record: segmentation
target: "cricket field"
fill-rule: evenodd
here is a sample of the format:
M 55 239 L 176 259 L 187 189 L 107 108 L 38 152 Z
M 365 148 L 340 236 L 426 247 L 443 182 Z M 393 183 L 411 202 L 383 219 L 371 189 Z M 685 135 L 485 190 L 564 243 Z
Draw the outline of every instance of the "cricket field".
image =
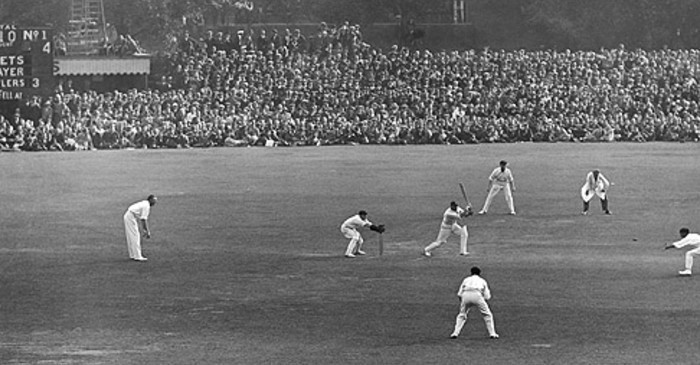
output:
M 0 153 L 0 364 L 592 364 L 699 364 L 697 338 L 700 328 L 700 265 L 694 277 L 678 277 L 684 263 L 683 250 L 663 250 L 663 244 L 679 239 L 679 227 L 700 231 L 700 143 L 537 144 L 513 144 L 434 146 L 363 146 L 104 151 L 72 153 Z M 516 178 L 516 216 L 509 215 L 501 192 L 486 216 L 467 217 L 470 256 L 459 257 L 457 236 L 428 258 L 421 256 L 423 247 L 436 238 L 442 214 L 452 200 L 464 204 L 458 183 L 463 182 L 475 209 L 480 209 L 486 196 L 487 176 L 505 158 Z M 500 340 L 489 340 L 480 313 L 473 311 L 459 339 L 449 339 L 458 310 L 457 287 L 474 265 L 481 267 L 494 295 L 490 303 Z M 122 217 L 128 205 L 150 194 L 160 197 L 149 218 L 153 238 L 141 242 L 148 263 L 128 261 Z M 364 231 L 366 256 L 350 259 L 342 257 L 347 241 L 338 230 L 341 222 L 363 208 L 372 222 L 386 225 L 384 256 L 378 256 L 376 233 Z M 579 192 L 588 171 L 598 167 L 614 185 L 609 192 L 612 216 L 603 215 L 597 197 L 584 217 Z

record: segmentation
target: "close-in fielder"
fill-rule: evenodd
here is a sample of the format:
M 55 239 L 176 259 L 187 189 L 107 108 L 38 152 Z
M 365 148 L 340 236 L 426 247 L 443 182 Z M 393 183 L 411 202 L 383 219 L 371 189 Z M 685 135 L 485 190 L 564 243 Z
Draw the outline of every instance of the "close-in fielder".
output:
M 350 241 L 345 252 L 345 257 L 349 258 L 353 258 L 357 255 L 363 255 L 367 254 L 361 249 L 364 241 L 358 229 L 364 227 L 369 227 L 370 229 L 379 233 L 383 233 L 384 229 L 383 225 L 375 225 L 367 219 L 367 211 L 361 210 L 355 215 L 350 217 L 343 222 L 340 228 L 341 233 L 346 237 L 350 239 Z
M 612 214 L 608 207 L 608 203 L 607 192 L 611 184 L 599 170 L 595 169 L 587 174 L 585 183 L 581 189 L 581 195 L 583 202 L 583 209 L 582 214 L 587 216 L 590 205 L 590 201 L 596 196 L 600 197 L 602 209 L 608 215 Z
M 432 257 L 432 250 L 433 250 L 445 243 L 452 233 L 460 236 L 460 255 L 469 255 L 467 248 L 468 234 L 466 224 L 462 225 L 459 224 L 462 218 L 473 214 L 470 206 L 467 206 L 466 210 L 459 207 L 455 201 L 452 201 L 447 209 L 444 213 L 439 232 L 436 240 L 424 248 L 424 255 L 428 257 Z
M 478 267 L 472 267 L 470 271 L 472 274 L 463 280 L 458 291 L 458 295 L 460 299 L 460 310 L 457 316 L 454 330 L 450 337 L 453 339 L 457 338 L 466 322 L 468 313 L 471 307 L 477 307 L 481 314 L 486 325 L 487 330 L 491 339 L 498 339 L 499 335 L 496 332 L 492 313 L 486 301 L 491 299 L 491 294 L 487 283 L 484 279 L 480 277 L 481 271 Z
M 493 170 L 489 177 L 488 195 L 486 199 L 483 207 L 478 214 L 482 215 L 487 213 L 494 197 L 502 190 L 504 190 L 505 198 L 507 204 L 511 215 L 516 215 L 512 194 L 516 189 L 512 172 L 507 166 L 507 161 L 502 160 L 497 168 Z
M 684 276 L 689 276 L 692 274 L 693 258 L 696 255 L 700 254 L 700 235 L 695 233 L 690 233 L 689 228 L 681 228 L 680 231 L 681 240 L 665 245 L 665 249 L 675 248 L 679 249 L 686 246 L 690 246 L 695 247 L 685 253 L 685 270 L 679 271 L 679 275 Z
M 146 200 L 140 201 L 131 205 L 123 215 L 128 251 L 130 259 L 137 261 L 147 261 L 147 258 L 143 257 L 141 250 L 141 233 L 139 227 L 139 222 L 143 232 L 144 237 L 148 239 L 151 236 L 147 221 L 150 213 L 150 208 L 156 204 L 158 198 L 153 195 L 149 195 Z

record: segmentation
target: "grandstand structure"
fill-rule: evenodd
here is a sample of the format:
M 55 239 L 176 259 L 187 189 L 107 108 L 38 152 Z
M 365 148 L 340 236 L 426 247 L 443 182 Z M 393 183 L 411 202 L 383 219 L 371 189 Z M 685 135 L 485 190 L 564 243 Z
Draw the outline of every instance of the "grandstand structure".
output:
M 361 23 L 366 41 L 378 47 L 383 48 L 396 44 L 407 46 L 433 47 L 437 49 L 474 47 L 474 37 L 473 8 L 479 0 L 430 0 L 414 1 L 412 6 L 389 6 L 387 2 L 376 1 L 369 12 L 373 15 L 360 17 L 355 13 L 350 13 L 343 17 L 343 10 L 330 15 L 325 10 L 338 4 L 332 0 L 220 0 L 202 15 L 200 26 L 205 29 L 225 29 L 238 28 L 271 29 L 298 28 L 307 34 L 316 30 L 320 22 L 337 23 L 347 20 L 354 23 Z M 318 14 L 323 14 L 323 19 Z
M 329 0 L 221 0 L 214 3 L 204 15 L 203 24 L 208 27 L 261 24 L 297 24 L 318 23 L 329 19 L 316 19 L 314 10 L 333 1 Z M 470 2 L 475 0 L 426 0 L 415 3 L 420 5 L 411 8 L 403 7 L 390 7 L 377 3 L 375 11 L 369 23 L 391 23 L 402 18 L 410 18 L 421 24 L 471 24 Z M 355 18 L 350 15 L 346 18 Z
M 74 55 L 97 54 L 101 44 L 104 40 L 107 32 L 104 11 L 104 4 L 102 0 L 72 0 L 71 3 L 69 24 L 66 36 L 67 50 L 67 55 Z
M 70 0 L 70 17 L 67 32 L 60 36 L 65 46 L 64 52 L 56 57 L 55 75 L 61 82 L 69 81 L 72 86 L 78 89 L 104 91 L 116 88 L 123 89 L 135 87 L 140 88 L 146 88 L 150 71 L 150 56 L 146 54 L 117 54 L 107 51 L 110 46 L 122 41 L 113 26 L 108 23 L 105 16 L 103 0 Z

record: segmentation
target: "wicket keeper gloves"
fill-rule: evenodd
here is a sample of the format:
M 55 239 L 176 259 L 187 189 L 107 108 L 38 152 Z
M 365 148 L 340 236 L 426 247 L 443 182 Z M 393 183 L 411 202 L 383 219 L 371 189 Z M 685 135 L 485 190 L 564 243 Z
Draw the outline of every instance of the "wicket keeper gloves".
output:
M 374 224 L 370 226 L 370 230 L 377 232 L 381 234 L 381 233 L 385 232 L 385 226 L 382 224 L 378 225 L 374 225 Z

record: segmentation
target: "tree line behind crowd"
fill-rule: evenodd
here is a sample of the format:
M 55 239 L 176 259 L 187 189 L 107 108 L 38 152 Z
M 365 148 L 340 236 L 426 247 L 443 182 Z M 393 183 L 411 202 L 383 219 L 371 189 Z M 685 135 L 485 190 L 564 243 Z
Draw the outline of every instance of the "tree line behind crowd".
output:
M 696 0 L 490 0 L 466 0 L 468 21 L 484 41 L 476 46 L 508 47 L 518 43 L 517 47 L 536 47 L 541 45 L 547 48 L 594 49 L 604 46 L 609 48 L 623 42 L 633 48 L 660 48 L 664 46 L 686 48 L 700 48 L 700 1 Z M 105 19 L 115 26 L 119 34 L 130 34 L 142 44 L 154 50 L 156 45 L 165 43 L 168 38 L 185 30 L 205 26 L 283 23 L 287 24 L 328 22 L 339 24 L 346 20 L 363 25 L 378 23 L 395 23 L 398 19 L 413 20 L 418 24 L 436 22 L 429 16 L 439 13 L 444 21 L 452 22 L 453 0 L 171 0 L 104 0 Z M 54 28 L 57 34 L 67 32 L 70 18 L 70 0 L 2 0 L 0 4 L 0 24 L 13 24 L 25 26 L 46 26 Z M 504 38 L 515 38 L 518 42 L 499 43 Z M 240 6 L 241 3 L 254 5 L 252 11 Z M 222 25 L 223 17 L 228 19 Z

